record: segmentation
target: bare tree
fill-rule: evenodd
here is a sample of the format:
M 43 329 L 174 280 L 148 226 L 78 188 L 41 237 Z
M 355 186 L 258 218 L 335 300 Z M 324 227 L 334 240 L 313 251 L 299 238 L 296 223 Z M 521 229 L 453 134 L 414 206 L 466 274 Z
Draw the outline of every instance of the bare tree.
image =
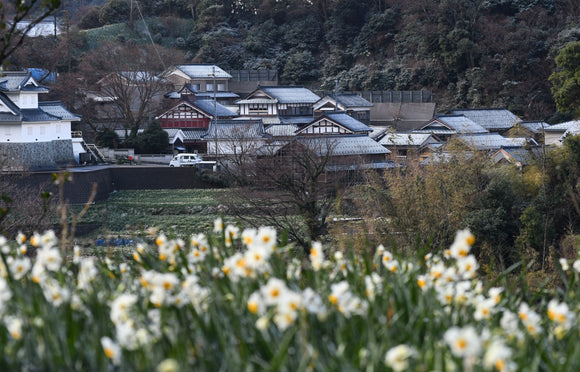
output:
M 251 179 L 247 180 L 247 184 L 238 188 L 234 194 L 235 200 L 229 207 L 240 218 L 252 224 L 258 220 L 258 224 L 266 223 L 285 231 L 308 252 L 311 242 L 328 233 L 327 218 L 332 208 L 337 189 L 342 186 L 338 182 L 339 173 L 328 170 L 332 164 L 335 142 L 330 138 L 315 138 L 307 139 L 301 138 L 286 144 L 273 143 L 263 148 L 255 163 Z
M 209 134 L 206 138 L 208 142 L 208 155 L 216 157 L 220 162 L 222 168 L 237 185 L 246 184 L 254 175 L 256 155 L 258 149 L 264 145 L 264 139 L 261 121 L 251 120 L 252 121 L 230 120 L 218 120 L 216 125 L 216 121 L 212 122 Z
M 181 55 L 176 51 L 163 49 L 157 46 L 147 46 L 127 45 L 116 43 L 107 43 L 100 47 L 83 61 L 82 74 L 90 89 L 111 101 L 109 110 L 101 110 L 101 114 L 111 118 L 115 117 L 132 136 L 136 135 L 139 129 L 153 117 L 160 107 L 162 95 L 170 90 L 170 85 L 157 74 L 164 69 L 166 60 L 179 59 Z
M 61 0 L 34 0 L 20 1 L 4 1 L 0 2 L 0 62 L 4 63 L 8 57 L 14 53 L 17 48 L 21 46 L 24 41 L 26 34 L 32 30 L 47 17 L 55 13 L 61 4 Z

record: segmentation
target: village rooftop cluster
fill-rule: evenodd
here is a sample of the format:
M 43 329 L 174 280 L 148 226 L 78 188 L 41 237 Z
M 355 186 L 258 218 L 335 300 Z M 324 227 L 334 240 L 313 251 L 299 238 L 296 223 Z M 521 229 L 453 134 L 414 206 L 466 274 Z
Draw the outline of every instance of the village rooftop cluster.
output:
M 524 121 L 505 108 L 469 109 L 454 109 L 439 114 L 431 92 L 334 92 L 318 94 L 302 86 L 279 86 L 275 75 L 264 81 L 236 77 L 215 65 L 192 64 L 172 66 L 155 77 L 164 81 L 169 90 L 155 99 L 164 107 L 154 118 L 168 134 L 169 141 L 167 151 L 170 156 L 179 152 L 197 153 L 207 159 L 225 162 L 234 155 L 261 156 L 278 153 L 295 141 L 307 146 L 324 141 L 333 145 L 317 152 L 332 151 L 333 164 L 347 169 L 356 156 L 357 167 L 382 169 L 415 163 L 437 162 L 446 159 L 447 144 L 453 139 L 470 151 L 486 151 L 494 162 L 507 161 L 521 167 L 525 164 L 526 155 L 541 145 L 560 145 L 564 137 L 580 132 L 580 120 L 551 125 L 541 121 Z M 0 78 L 0 162 L 3 170 L 24 170 L 81 165 L 91 162 L 112 161 L 106 149 L 99 148 L 84 137 L 82 131 L 76 130 L 82 123 L 82 117 L 70 112 L 59 102 L 43 102 L 39 97 L 50 90 L 37 82 L 31 72 L 4 72 Z M 107 116 L 109 127 L 111 123 L 110 107 L 116 98 L 104 90 L 85 92 Z M 128 85 L 138 85 L 146 73 L 107 74 L 100 83 L 103 87 L 120 78 Z M 114 127 L 122 140 L 130 132 L 119 124 Z

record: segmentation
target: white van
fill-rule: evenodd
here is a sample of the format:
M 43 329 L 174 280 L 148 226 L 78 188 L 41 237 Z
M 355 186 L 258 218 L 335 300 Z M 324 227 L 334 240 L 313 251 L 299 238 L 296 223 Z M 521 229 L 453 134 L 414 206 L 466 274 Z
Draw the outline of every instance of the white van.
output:
M 180 154 L 175 155 L 173 159 L 170 161 L 169 166 L 172 167 L 177 167 L 194 166 L 201 162 L 202 158 L 197 154 L 180 153 Z

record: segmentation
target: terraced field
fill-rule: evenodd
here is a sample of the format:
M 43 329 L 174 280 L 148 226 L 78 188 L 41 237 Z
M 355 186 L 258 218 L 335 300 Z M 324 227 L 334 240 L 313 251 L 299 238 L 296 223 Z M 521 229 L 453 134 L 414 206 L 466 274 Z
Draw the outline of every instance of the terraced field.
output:
M 107 201 L 97 203 L 91 206 L 88 211 L 78 223 L 78 231 L 82 238 L 121 237 L 138 237 L 148 235 L 149 230 L 153 229 L 173 237 L 186 237 L 195 232 L 206 230 L 212 226 L 215 218 L 220 215 L 227 219 L 231 216 L 224 215 L 226 210 L 219 202 L 230 192 L 224 189 L 196 190 L 126 190 L 113 193 Z M 78 213 L 82 207 L 75 205 L 73 212 Z

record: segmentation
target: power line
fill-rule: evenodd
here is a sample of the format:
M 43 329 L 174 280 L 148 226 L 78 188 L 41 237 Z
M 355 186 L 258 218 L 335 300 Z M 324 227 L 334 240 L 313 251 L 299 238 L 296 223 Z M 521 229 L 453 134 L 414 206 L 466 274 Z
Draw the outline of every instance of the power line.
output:
M 160 61 L 162 65 L 164 70 L 167 68 L 157 49 L 155 42 L 153 40 L 150 32 L 142 14 L 140 7 L 137 0 L 135 0 L 135 4 L 139 13 L 141 20 L 142 20 L 145 27 L 146 32 L 152 44 L 153 49 L 155 50 L 156 54 Z

